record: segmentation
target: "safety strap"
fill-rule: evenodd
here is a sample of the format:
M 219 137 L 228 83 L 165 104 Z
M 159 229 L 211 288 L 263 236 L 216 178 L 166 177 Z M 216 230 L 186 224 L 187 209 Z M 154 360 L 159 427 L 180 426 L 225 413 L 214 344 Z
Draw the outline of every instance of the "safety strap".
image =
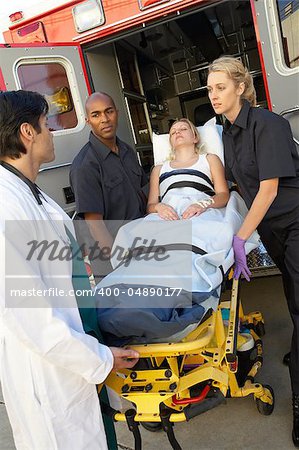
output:
M 196 254 L 204 255 L 208 253 L 207 252 L 200 248 L 191 244 L 183 243 L 172 243 L 174 244 L 169 244 L 154 246 L 147 247 L 145 246 L 141 246 L 135 247 L 129 250 L 127 255 L 126 256 L 126 260 L 128 260 L 140 255 L 153 253 L 158 252 L 162 249 L 166 251 L 175 251 L 179 250 L 180 251 L 184 250 L 186 251 L 190 251 Z
M 179 188 L 190 187 L 195 189 L 201 192 L 203 192 L 210 196 L 214 196 L 215 195 L 215 191 L 209 188 L 205 185 L 197 182 L 181 181 L 182 182 L 177 182 L 170 185 L 166 190 L 161 197 L 162 200 L 168 192 L 172 189 Z
M 206 256 L 207 252 L 201 248 L 191 244 L 183 243 L 174 243 L 172 244 L 167 244 L 163 245 L 146 247 L 147 246 L 139 246 L 128 250 L 128 251 L 124 260 L 120 262 L 120 264 L 113 270 L 115 270 L 132 259 L 133 259 L 142 255 L 147 254 L 158 252 L 162 249 L 166 251 L 190 251 L 193 253 Z M 222 278 L 224 281 L 225 275 L 224 270 L 222 265 L 218 266 L 222 274 Z

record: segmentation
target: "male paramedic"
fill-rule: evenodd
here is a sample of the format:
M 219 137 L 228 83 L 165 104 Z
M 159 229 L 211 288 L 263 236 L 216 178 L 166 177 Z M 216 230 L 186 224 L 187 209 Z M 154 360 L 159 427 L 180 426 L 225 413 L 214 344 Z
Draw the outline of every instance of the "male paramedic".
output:
M 113 100 L 107 93 L 95 92 L 86 100 L 86 120 L 91 129 L 88 143 L 82 148 L 72 163 L 70 175 L 70 180 L 75 196 L 77 215 L 85 220 L 94 242 L 98 243 L 99 248 L 111 249 L 113 241 L 120 224 L 115 221 L 131 220 L 142 217 L 146 211 L 146 204 L 145 187 L 148 183 L 148 179 L 138 161 L 136 153 L 131 147 L 116 136 L 118 121 L 118 111 Z M 92 268 L 96 273 L 96 279 L 100 279 L 106 273 L 99 273 L 104 267 L 96 257 L 90 261 Z M 109 266 L 109 262 L 106 269 L 109 273 Z M 109 260 L 109 250 L 106 258 Z
M 111 370 L 123 367 L 132 367 L 137 361 L 138 353 L 128 349 L 109 348 L 101 344 L 92 336 L 85 334 L 73 290 L 72 279 L 73 262 L 69 254 L 73 230 L 71 220 L 55 202 L 38 188 L 35 182 L 41 164 L 54 160 L 53 137 L 47 126 L 48 104 L 40 94 L 23 91 L 0 92 L 0 235 L 1 243 L 0 270 L 0 377 L 4 398 L 17 450 L 103 450 L 108 448 L 102 420 L 96 385 L 103 382 Z

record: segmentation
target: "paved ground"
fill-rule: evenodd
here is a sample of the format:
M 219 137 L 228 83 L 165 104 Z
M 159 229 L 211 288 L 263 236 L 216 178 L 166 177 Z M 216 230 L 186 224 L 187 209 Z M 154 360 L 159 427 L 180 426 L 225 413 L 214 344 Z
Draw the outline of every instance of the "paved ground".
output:
M 252 398 L 236 399 L 228 399 L 227 403 L 191 420 L 187 423 L 175 424 L 176 437 L 184 450 L 262 450 L 266 449 L 277 450 L 290 450 L 294 449 L 291 437 L 292 420 L 291 397 L 288 369 L 281 362 L 282 356 L 288 351 L 291 334 L 291 324 L 283 297 L 280 276 L 272 277 L 255 279 L 248 283 L 242 283 L 242 291 L 243 307 L 246 312 L 258 309 L 263 313 L 266 324 L 266 334 L 263 339 L 264 345 L 264 365 L 257 378 L 261 382 L 269 384 L 273 387 L 276 397 L 275 409 L 271 416 L 263 416 L 259 414 Z M 171 449 L 164 432 L 152 433 L 142 429 L 143 450 Z M 13 443 L 10 429 L 2 399 L 0 399 L 0 450 L 15 450 Z M 120 449 L 134 449 L 132 436 L 124 424 L 118 423 L 116 427 Z

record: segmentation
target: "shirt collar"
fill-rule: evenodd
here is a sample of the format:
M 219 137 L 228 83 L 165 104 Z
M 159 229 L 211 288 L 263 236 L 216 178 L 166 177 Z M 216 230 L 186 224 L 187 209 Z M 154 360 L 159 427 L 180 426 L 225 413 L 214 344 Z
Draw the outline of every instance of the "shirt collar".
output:
M 226 133 L 229 129 L 233 129 L 236 126 L 240 128 L 246 129 L 248 124 L 248 119 L 250 107 L 250 103 L 246 100 L 243 100 L 243 104 L 241 109 L 236 119 L 232 125 L 227 118 L 224 124 L 224 130 Z
M 90 133 L 89 140 L 92 146 L 96 151 L 97 155 L 101 157 L 101 159 L 105 159 L 111 154 L 113 154 L 120 157 L 121 154 L 125 153 L 125 147 L 121 146 L 121 142 L 117 136 L 116 137 L 116 143 L 118 147 L 118 153 L 117 155 L 109 148 L 104 144 L 100 141 L 100 139 L 95 136 L 92 131 Z

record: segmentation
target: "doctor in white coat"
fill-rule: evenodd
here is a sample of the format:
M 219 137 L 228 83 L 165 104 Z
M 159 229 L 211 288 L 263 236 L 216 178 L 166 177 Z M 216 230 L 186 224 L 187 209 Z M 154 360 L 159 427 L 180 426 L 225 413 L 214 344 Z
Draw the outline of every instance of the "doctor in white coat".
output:
M 138 353 L 128 349 L 108 348 L 84 332 L 72 286 L 72 261 L 68 253 L 69 243 L 65 227 L 72 233 L 72 223 L 63 210 L 34 184 L 41 164 L 54 160 L 53 138 L 47 126 L 48 105 L 40 94 L 24 91 L 13 91 L 0 93 L 0 323 L 0 377 L 5 402 L 17 449 L 26 450 L 99 450 L 108 448 L 95 384 L 102 383 L 113 368 L 132 367 L 137 361 Z

